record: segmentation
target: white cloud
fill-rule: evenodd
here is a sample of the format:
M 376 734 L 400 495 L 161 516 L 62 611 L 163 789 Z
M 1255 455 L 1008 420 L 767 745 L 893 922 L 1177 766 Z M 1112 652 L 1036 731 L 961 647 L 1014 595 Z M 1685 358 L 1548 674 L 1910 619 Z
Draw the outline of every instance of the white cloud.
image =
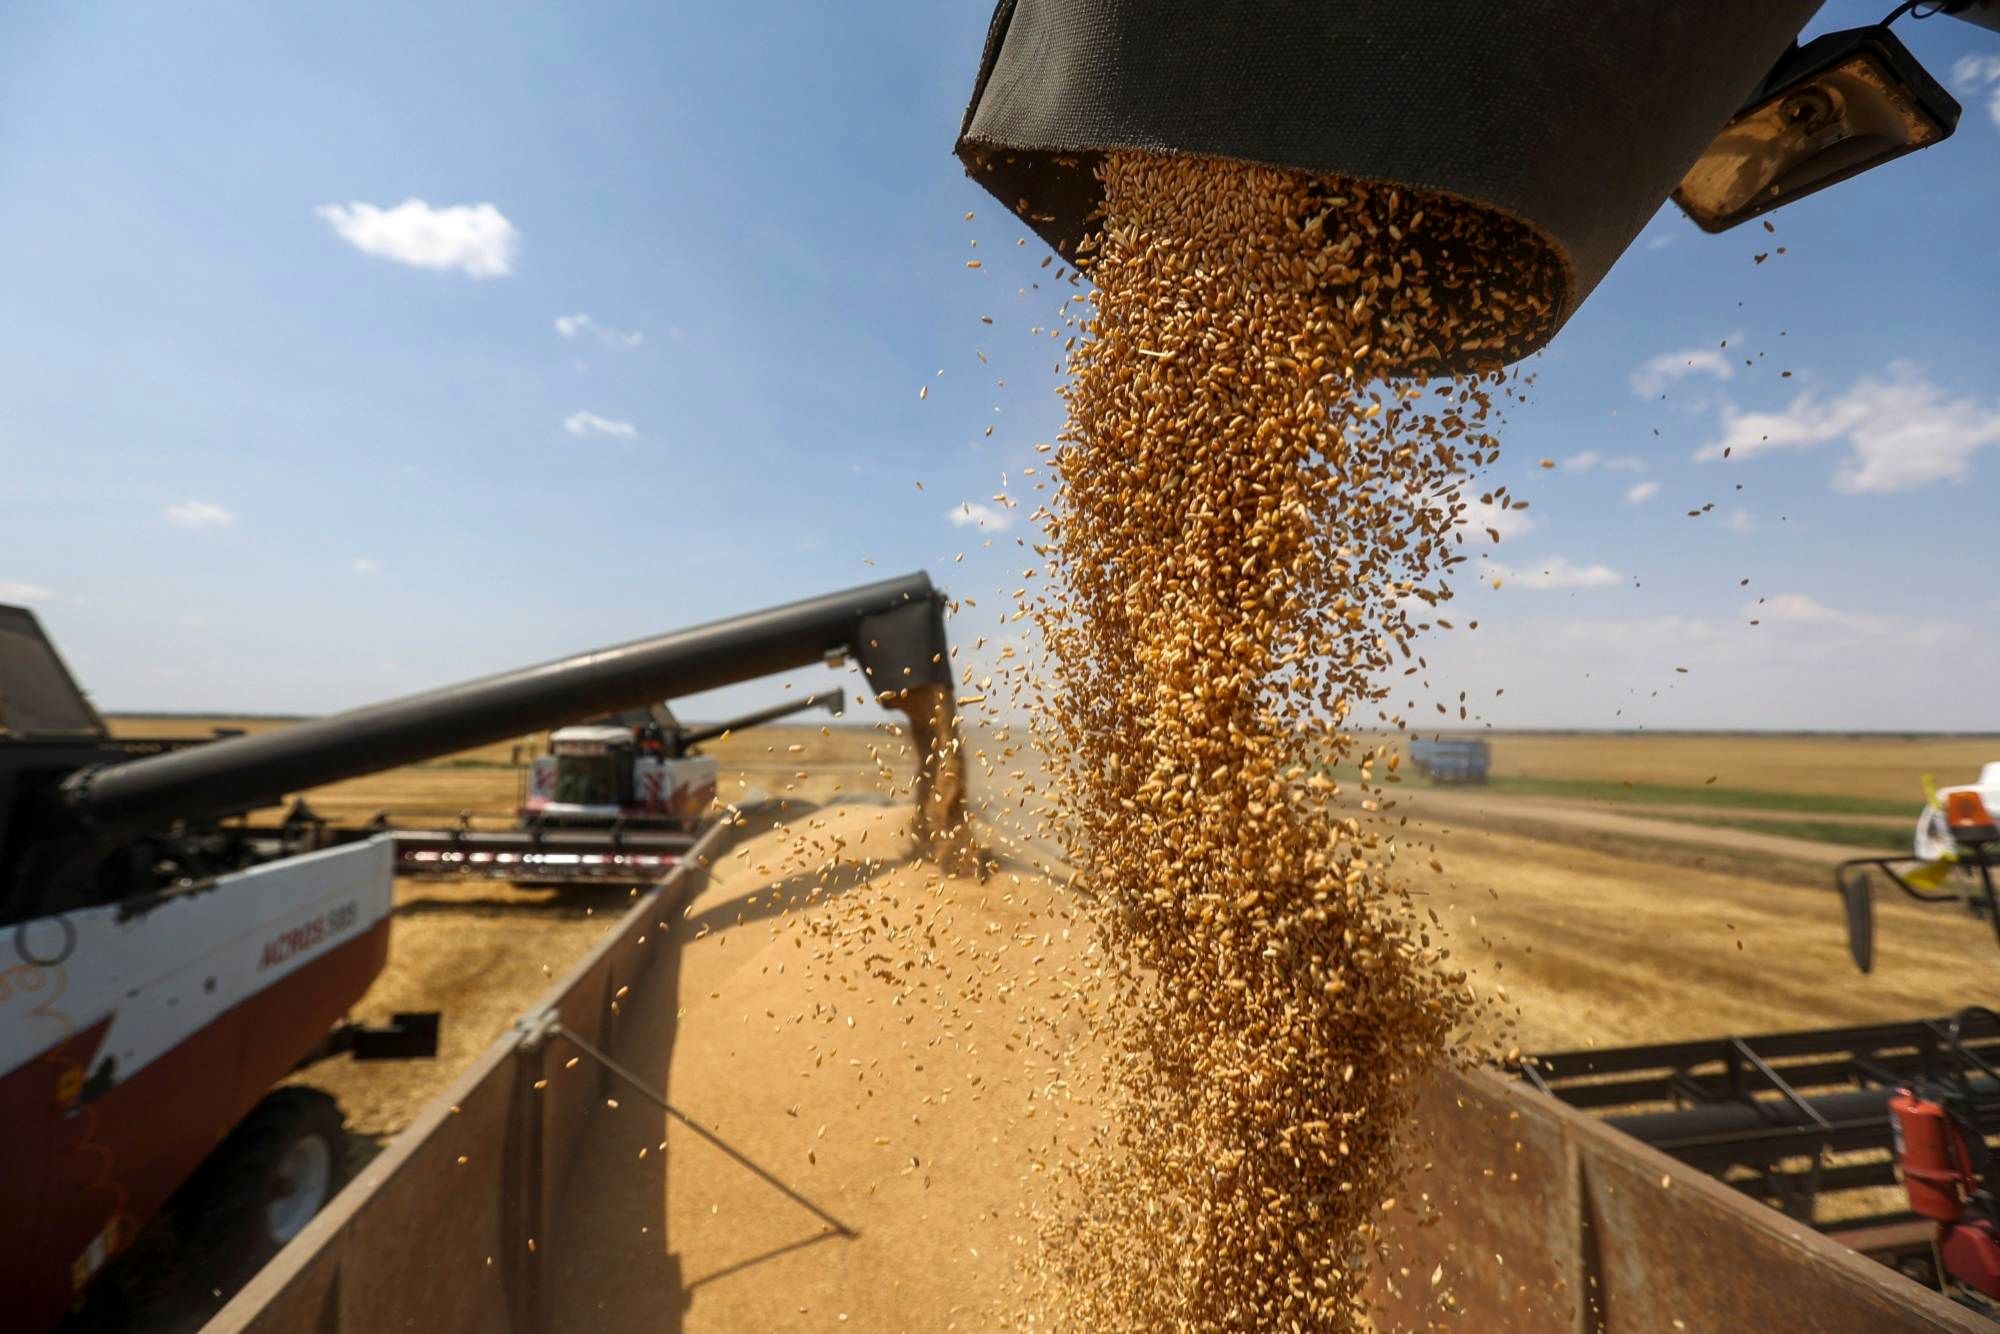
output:
M 1985 56 L 1968 54 L 1961 57 L 1953 66 L 1952 81 L 1959 90 L 1975 94 L 1990 87 L 1991 91 L 1987 105 L 1988 114 L 1996 126 L 2000 126 L 2000 55 Z
M 1630 487 L 1626 492 L 1624 497 L 1627 503 L 1634 504 L 1642 503 L 1658 493 L 1662 484 L 1657 481 L 1645 481 Z
M 1584 473 L 1601 468 L 1607 471 L 1642 472 L 1648 470 L 1644 459 L 1632 455 L 1606 456 L 1595 450 L 1586 450 L 1570 456 L 1560 462 L 1564 471 Z
M 1745 510 L 1739 508 L 1732 511 L 1724 520 L 1725 525 L 1734 533 L 1747 536 L 1755 532 L 1757 526 L 1754 517 Z
M 1474 500 L 1467 503 L 1456 521 L 1455 527 L 1472 533 L 1490 536 L 1496 532 L 1500 541 L 1525 534 L 1537 526 L 1536 521 L 1525 511 L 1491 501 Z
M 1011 526 L 1012 519 L 1010 515 L 980 502 L 967 501 L 947 511 L 946 516 L 954 526 L 963 527 L 971 526 L 983 531 L 1002 531 Z
M 1505 584 L 1540 590 L 1597 588 L 1616 585 L 1622 582 L 1622 575 L 1602 564 L 1578 565 L 1563 557 L 1557 556 L 1535 565 L 1517 568 L 1490 562 L 1486 569 Z
M 574 338 L 587 331 L 596 333 L 600 340 L 608 345 L 634 347 L 638 346 L 644 342 L 644 332 L 636 331 L 626 332 L 600 324 L 587 313 L 579 312 L 573 315 L 557 316 L 553 324 L 562 338 Z
M 566 432 L 579 437 L 598 435 L 621 438 L 632 438 L 636 436 L 636 427 L 630 422 L 606 418 L 590 411 L 579 411 L 564 420 L 563 426 Z
M 1649 251 L 1657 252 L 1673 244 L 1678 237 L 1678 233 L 1673 231 L 1664 231 L 1646 239 L 1645 248 Z
M 1672 383 L 1684 377 L 1697 374 L 1709 375 L 1724 381 L 1733 378 L 1734 368 L 1722 350 L 1717 348 L 1703 348 L 1664 352 L 1649 359 L 1629 374 L 1628 381 L 1635 393 L 1642 397 L 1658 396 Z
M 1434 698 L 1445 699 L 1465 688 L 1495 726 L 1806 728 L 1986 731 L 2000 725 L 2000 701 L 1950 688 L 1954 672 L 1962 679 L 1967 662 L 1992 660 L 2000 651 L 2000 637 L 1986 620 L 1942 615 L 1930 606 L 1912 606 L 1906 615 L 1855 618 L 1835 608 L 1817 620 L 1786 619 L 1795 604 L 1755 606 L 1755 598 L 1731 598 L 1711 615 L 1620 615 L 1628 596 L 1610 589 L 1596 595 L 1518 592 L 1506 614 L 1482 615 L 1478 633 L 1435 635 L 1424 646 Z M 1539 615 L 1537 607 L 1573 608 L 1573 615 Z
M 491 203 L 434 208 L 421 199 L 411 198 L 387 210 L 361 201 L 320 206 L 316 211 L 344 239 L 364 253 L 421 268 L 460 271 L 478 279 L 510 274 L 519 239 L 517 228 Z
M 167 520 L 177 526 L 194 529 L 214 527 L 226 527 L 234 524 L 237 516 L 233 512 L 221 505 L 201 500 L 189 500 L 167 506 L 163 513 Z
M 37 603 L 52 600 L 54 596 L 53 592 L 46 588 L 32 583 L 0 580 L 0 603 Z
M 366 575 L 374 575 L 382 572 L 382 565 L 374 559 L 363 557 L 356 557 L 351 564 L 352 570 L 356 573 Z
M 1892 362 L 1887 382 L 1865 377 L 1841 395 L 1822 403 L 1812 390 L 1800 395 L 1782 412 L 1744 413 L 1724 405 L 1721 438 L 1697 452 L 1696 459 L 1713 460 L 1728 452 L 1738 457 L 1784 449 L 1803 449 L 1844 440 L 1851 451 L 1833 476 L 1834 489 L 1851 494 L 1901 491 L 1938 481 L 1964 479 L 1975 451 L 2000 442 L 2000 404 L 1978 402 L 1970 398 L 1951 400 L 1910 361 Z
M 1804 627 L 1870 637 L 1899 633 L 1898 624 L 1887 619 L 1839 610 L 1828 606 L 1805 594 L 1787 593 L 1746 604 L 1745 615 L 1768 625 Z

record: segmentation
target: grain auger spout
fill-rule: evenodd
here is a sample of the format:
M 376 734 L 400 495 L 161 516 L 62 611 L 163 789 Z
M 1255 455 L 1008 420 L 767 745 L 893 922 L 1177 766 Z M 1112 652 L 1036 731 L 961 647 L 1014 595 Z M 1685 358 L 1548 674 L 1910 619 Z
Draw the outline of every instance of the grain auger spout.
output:
M 985 873 L 985 863 L 973 841 L 965 806 L 965 763 L 951 686 L 929 684 L 904 691 L 895 704 L 909 718 L 914 752 L 919 758 L 913 831 L 920 853 L 955 873 Z
M 1087 265 L 1105 199 L 1101 163 L 1120 153 L 1162 154 L 1286 168 L 1309 177 L 1362 182 L 1476 209 L 1521 229 L 1520 250 L 1536 251 L 1555 295 L 1544 317 L 1489 337 L 1442 343 L 1423 370 L 1461 372 L 1517 361 L 1547 343 L 1670 197 L 1700 228 L 1715 233 L 1951 136 L 1961 108 L 1890 30 L 1906 4 L 1875 24 L 1798 39 L 1822 0 L 1726 0 L 1698 6 L 1610 0 L 1580 8 L 1564 0 L 1509 0 L 1497 5 L 1420 4 L 1402 0 L 1254 0 L 1202 7 L 1159 0 L 999 0 L 956 148 L 969 173 L 1065 259 Z M 1997 0 L 1940 0 L 1919 10 L 2000 30 Z

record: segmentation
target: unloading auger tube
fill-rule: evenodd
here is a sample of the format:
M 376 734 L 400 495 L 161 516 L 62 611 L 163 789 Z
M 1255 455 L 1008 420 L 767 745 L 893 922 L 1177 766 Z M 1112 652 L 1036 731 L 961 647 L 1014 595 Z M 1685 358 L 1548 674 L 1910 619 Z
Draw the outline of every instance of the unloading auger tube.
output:
M 214 819 L 276 802 L 293 792 L 624 709 L 845 657 L 859 661 L 879 701 L 908 713 L 920 755 L 918 835 L 927 843 L 958 841 L 963 823 L 963 789 L 954 737 L 949 651 L 943 622 L 944 596 L 920 572 L 351 711 L 281 730 L 223 741 L 167 755 L 82 769 L 61 785 L 62 807 L 78 825 L 101 838 L 135 835 L 180 820 Z
M 736 717 L 726 722 L 694 728 L 682 728 L 672 739 L 683 751 L 730 734 L 819 708 L 826 708 L 834 717 L 844 714 L 845 691 L 833 689 Z

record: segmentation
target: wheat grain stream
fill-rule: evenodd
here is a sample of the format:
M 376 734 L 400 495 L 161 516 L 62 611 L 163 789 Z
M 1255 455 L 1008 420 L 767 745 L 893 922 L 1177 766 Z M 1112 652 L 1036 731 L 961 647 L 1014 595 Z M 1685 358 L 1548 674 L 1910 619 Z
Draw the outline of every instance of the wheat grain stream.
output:
M 1476 355 L 1551 317 L 1561 278 L 1552 254 L 1515 222 L 1460 203 L 1235 163 L 1121 154 L 1100 163 L 1105 215 L 1085 267 L 1095 289 L 1069 364 L 1067 428 L 1055 456 L 1058 487 L 1041 520 L 1049 575 L 1031 604 L 1046 656 L 1026 677 L 1058 781 L 1049 813 L 1100 941 L 1092 1034 L 1106 1071 L 1099 1144 L 1061 1159 L 1041 1220 L 1039 1317 L 1061 1328 L 1340 1329 L 1357 1324 L 1374 1222 L 1393 1202 L 1414 1082 L 1437 1062 L 1468 1056 L 1454 1044 L 1477 1003 L 1396 870 L 1393 822 L 1380 819 L 1383 748 L 1367 753 L 1348 728 L 1382 726 L 1386 696 L 1447 600 L 1472 479 L 1498 452 L 1488 424 L 1508 386 L 1501 372 L 1428 377 L 1442 356 Z M 1363 775 L 1345 791 L 1326 772 L 1343 760 Z

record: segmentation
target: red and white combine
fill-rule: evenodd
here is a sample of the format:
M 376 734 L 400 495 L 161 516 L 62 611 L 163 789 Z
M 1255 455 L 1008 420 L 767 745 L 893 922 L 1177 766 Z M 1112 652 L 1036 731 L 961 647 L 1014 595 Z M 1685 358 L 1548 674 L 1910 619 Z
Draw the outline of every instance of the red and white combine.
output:
M 837 717 L 844 712 L 844 692 L 834 689 L 759 711 L 722 724 L 694 729 L 683 726 L 664 703 L 552 731 L 547 753 L 532 760 L 518 817 L 521 828 L 642 826 L 689 829 L 703 817 L 716 797 L 716 767 L 714 761 L 697 753 L 697 746 L 740 730 L 822 707 Z
M 610 825 L 626 821 L 684 827 L 693 825 L 709 807 L 717 793 L 715 761 L 699 756 L 669 758 L 645 748 L 629 727 L 612 724 L 587 724 L 558 729 L 550 734 L 549 753 L 534 759 L 528 772 L 528 791 L 519 811 L 523 825 Z
M 281 729 L 180 747 L 114 740 L 30 612 L 0 606 L 0 1128 L 0 1326 L 40 1332 L 56 1322 L 162 1207 L 205 1234 L 206 1247 L 254 1268 L 303 1227 L 340 1186 L 345 1145 L 340 1110 L 321 1092 L 274 1083 L 336 1051 L 377 1059 L 435 1052 L 436 1015 L 406 1015 L 379 1031 L 342 1022 L 386 963 L 396 875 L 466 873 L 508 878 L 654 879 L 691 847 L 714 793 L 714 763 L 687 753 L 705 734 L 660 730 L 662 709 L 636 726 L 619 711 L 822 662 L 856 659 L 881 700 L 933 729 L 952 698 L 940 595 L 920 573 Z M 524 828 L 500 831 L 333 828 L 301 811 L 278 826 L 253 826 L 241 817 L 304 789 L 553 727 L 553 799 L 526 807 Z M 626 719 L 572 730 L 576 718 Z M 797 711 L 794 704 L 734 724 Z

